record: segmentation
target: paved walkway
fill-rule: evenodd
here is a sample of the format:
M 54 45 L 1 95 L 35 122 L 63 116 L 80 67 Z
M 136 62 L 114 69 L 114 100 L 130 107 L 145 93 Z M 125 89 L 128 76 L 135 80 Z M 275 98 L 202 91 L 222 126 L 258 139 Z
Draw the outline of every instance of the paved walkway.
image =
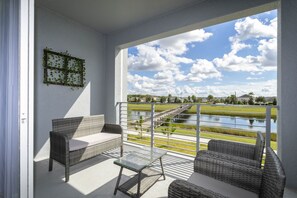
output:
M 196 137 L 192 136 L 179 135 L 173 134 L 171 136 L 170 134 L 170 139 L 177 140 L 182 140 L 187 141 L 196 142 Z M 207 144 L 210 140 L 211 139 L 203 138 L 200 137 L 200 143 L 202 143 Z M 154 133 L 155 137 L 166 138 L 168 137 L 161 133 Z M 130 131 L 130 130 L 126 132 L 129 134 L 137 135 L 140 133 L 136 131 Z M 143 136 L 146 137 L 150 137 L 150 133 L 143 133 Z

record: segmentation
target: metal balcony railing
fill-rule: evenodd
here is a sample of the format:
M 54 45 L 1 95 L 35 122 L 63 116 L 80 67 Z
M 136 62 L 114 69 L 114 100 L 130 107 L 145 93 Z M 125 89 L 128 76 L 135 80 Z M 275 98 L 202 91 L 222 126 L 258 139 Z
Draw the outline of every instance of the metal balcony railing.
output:
M 207 148 L 207 144 L 210 139 L 219 139 L 238 142 L 249 143 L 254 144 L 257 131 L 261 131 L 266 137 L 266 146 L 270 146 L 275 150 L 277 146 L 276 137 L 276 113 L 278 106 L 260 105 L 221 105 L 199 104 L 187 103 L 189 104 L 164 103 L 134 103 L 118 102 L 119 124 L 124 128 L 124 141 L 135 144 L 148 145 L 165 149 L 174 152 L 181 153 L 187 155 L 194 156 L 198 150 Z M 136 112 L 131 106 L 135 107 L 139 105 Z M 244 116 L 236 116 L 237 115 L 242 115 L 244 110 Z M 228 114 L 235 115 L 235 116 L 228 116 Z M 208 108 L 207 112 L 203 110 Z M 254 117 L 249 116 L 254 114 Z

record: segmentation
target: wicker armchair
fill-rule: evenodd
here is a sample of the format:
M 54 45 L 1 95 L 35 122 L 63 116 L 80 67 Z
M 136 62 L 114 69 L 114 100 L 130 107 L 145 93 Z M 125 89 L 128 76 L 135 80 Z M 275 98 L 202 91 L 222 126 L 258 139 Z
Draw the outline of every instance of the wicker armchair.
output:
M 245 144 L 225 141 L 219 140 L 210 140 L 208 144 L 208 150 L 205 150 L 197 152 L 197 155 L 195 160 L 195 164 L 200 157 L 205 156 L 209 156 L 207 157 L 236 162 L 256 167 L 261 167 L 262 158 L 264 149 L 265 141 L 264 137 L 263 137 L 262 133 L 258 132 L 257 137 L 256 144 L 254 145 Z
M 266 155 L 265 165 L 263 170 L 258 168 L 253 167 L 216 159 L 209 158 L 204 156 L 197 166 L 197 172 L 194 172 L 188 181 L 176 180 L 170 184 L 168 192 L 168 198 L 189 198 L 210 197 L 214 198 L 229 197 L 238 197 L 245 198 L 243 197 L 278 198 L 283 197 L 286 177 L 280 160 L 271 148 L 267 148 Z
M 52 122 L 53 131 L 50 132 L 50 150 L 49 167 L 49 171 L 52 171 L 53 165 L 53 160 L 54 160 L 65 166 L 65 181 L 68 182 L 69 180 L 69 172 L 70 166 L 74 165 L 80 162 L 96 156 L 106 151 L 119 147 L 121 148 L 121 157 L 123 154 L 123 136 L 122 129 L 120 125 L 109 124 L 105 124 L 104 119 L 104 115 L 95 115 L 97 116 L 92 116 L 69 118 L 54 119 Z

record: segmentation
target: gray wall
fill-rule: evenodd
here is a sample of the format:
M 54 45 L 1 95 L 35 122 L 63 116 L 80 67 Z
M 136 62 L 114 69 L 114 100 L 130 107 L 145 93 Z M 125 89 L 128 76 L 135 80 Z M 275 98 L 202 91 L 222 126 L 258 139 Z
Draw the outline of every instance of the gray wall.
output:
M 278 97 L 280 109 L 279 108 L 278 131 L 279 135 L 278 144 L 278 153 L 283 163 L 287 177 L 287 186 L 297 189 L 297 143 L 296 145 L 297 137 L 297 124 L 296 119 L 297 105 L 296 101 L 297 95 L 297 42 L 296 38 L 297 26 L 297 0 L 281 0 L 280 7 L 278 14 L 278 26 L 279 30 L 278 39 Z
M 36 10 L 36 28 L 35 33 L 36 37 L 35 56 L 35 141 L 35 160 L 47 158 L 49 153 L 49 145 L 48 139 L 51 128 L 51 119 L 58 118 L 69 117 L 86 115 L 103 114 L 105 110 L 105 58 L 105 36 L 89 28 L 63 17 L 47 9 L 38 7 Z M 52 48 L 54 51 L 63 52 L 67 51 L 73 56 L 85 59 L 86 63 L 86 87 L 73 90 L 69 87 L 64 86 L 50 85 L 43 84 L 43 68 L 42 64 L 43 50 L 46 47 Z

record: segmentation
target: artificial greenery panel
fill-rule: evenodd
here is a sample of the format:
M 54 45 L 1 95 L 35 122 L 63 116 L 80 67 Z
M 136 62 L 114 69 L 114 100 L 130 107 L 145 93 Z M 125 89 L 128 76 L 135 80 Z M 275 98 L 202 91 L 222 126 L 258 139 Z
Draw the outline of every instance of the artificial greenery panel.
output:
M 44 68 L 44 83 L 48 85 L 51 84 L 68 86 L 75 87 L 84 87 L 85 83 L 85 60 L 74 57 L 73 57 L 67 52 L 68 51 L 59 53 L 60 52 L 55 52 L 50 49 L 46 48 L 45 50 L 44 48 L 43 64 Z

